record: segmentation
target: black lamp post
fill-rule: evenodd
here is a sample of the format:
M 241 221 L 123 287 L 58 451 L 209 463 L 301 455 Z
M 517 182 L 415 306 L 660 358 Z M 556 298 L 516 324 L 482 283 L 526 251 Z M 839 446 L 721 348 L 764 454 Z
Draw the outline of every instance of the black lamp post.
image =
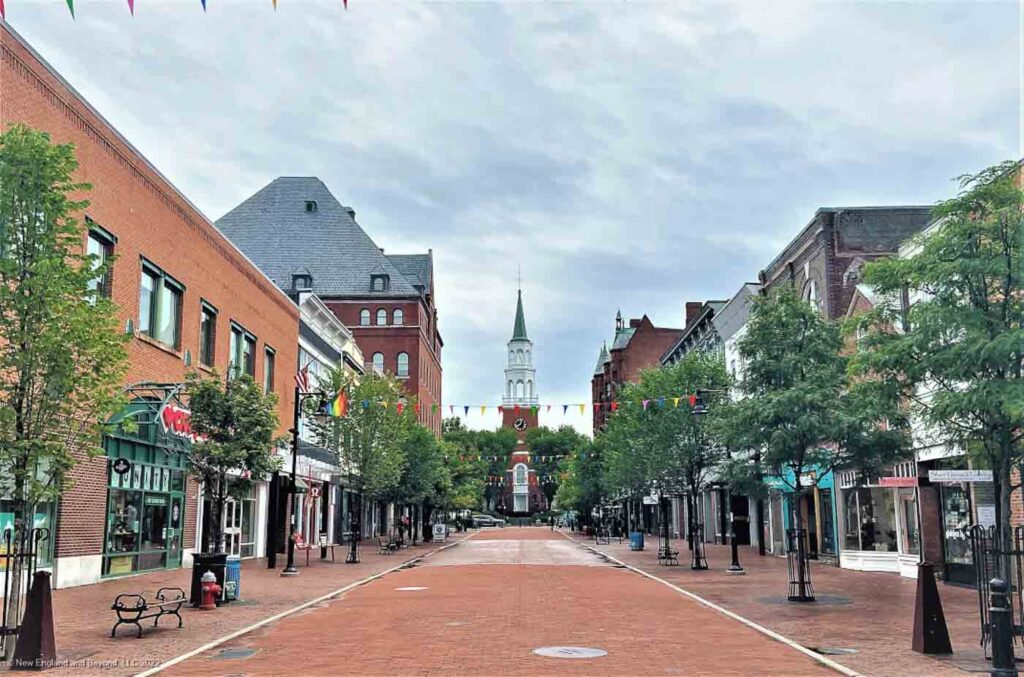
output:
M 303 392 L 296 386 L 294 396 L 293 427 L 290 432 L 292 433 L 292 463 L 290 495 L 292 516 L 287 551 L 287 563 L 280 576 L 297 576 L 299 572 L 294 564 L 295 536 L 297 529 L 299 514 L 297 508 L 297 464 L 300 422 L 303 402 L 314 398 L 318 399 L 320 403 L 314 416 L 318 423 L 325 423 L 329 417 L 325 409 L 326 405 L 326 396 L 321 392 Z
M 689 520 L 691 549 L 691 570 L 704 570 L 708 568 L 701 535 L 701 528 L 696 519 L 696 510 L 698 498 L 695 494 L 690 502 L 693 507 Z M 699 425 L 700 417 L 708 412 L 701 395 L 702 391 L 698 390 L 694 404 L 691 411 L 695 421 Z

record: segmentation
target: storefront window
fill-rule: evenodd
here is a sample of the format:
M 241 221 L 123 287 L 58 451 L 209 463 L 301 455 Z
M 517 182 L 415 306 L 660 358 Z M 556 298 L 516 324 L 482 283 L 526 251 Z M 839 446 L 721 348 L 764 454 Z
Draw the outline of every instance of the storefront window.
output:
M 48 530 L 48 536 L 39 542 L 37 566 L 48 566 L 52 564 L 55 522 L 56 504 L 51 502 L 36 505 L 32 527 L 34 529 L 44 528 Z M 3 532 L 13 529 L 17 512 L 14 501 L 0 499 L 0 553 L 4 547 Z
M 844 521 L 845 533 L 844 544 L 846 549 L 883 552 L 897 552 L 894 497 L 892 489 L 875 487 L 871 488 L 861 487 L 844 491 Z
M 902 529 L 903 553 L 908 554 L 920 554 L 920 536 L 916 493 L 914 489 L 902 488 L 899 491 L 900 507 L 902 518 Z
M 947 563 L 968 564 L 972 563 L 969 540 L 967 530 L 971 524 L 968 493 L 964 485 L 948 484 L 941 484 L 941 492 L 945 548 L 945 558 Z

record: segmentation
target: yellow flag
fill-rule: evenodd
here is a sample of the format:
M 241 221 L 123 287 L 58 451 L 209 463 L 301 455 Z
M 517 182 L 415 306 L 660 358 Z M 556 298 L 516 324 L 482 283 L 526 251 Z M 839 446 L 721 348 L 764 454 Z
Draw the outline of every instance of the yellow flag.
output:
M 674 407 L 677 408 L 679 403 L 680 399 L 679 397 L 673 397 L 672 399 Z
M 485 414 L 486 410 L 486 406 L 481 405 L 483 406 L 480 407 L 481 411 L 481 415 Z
M 387 401 L 383 401 L 382 400 L 381 405 L 383 408 L 387 408 L 388 407 L 388 403 Z
M 586 406 L 585 404 L 578 404 L 581 416 L 583 414 L 584 414 Z

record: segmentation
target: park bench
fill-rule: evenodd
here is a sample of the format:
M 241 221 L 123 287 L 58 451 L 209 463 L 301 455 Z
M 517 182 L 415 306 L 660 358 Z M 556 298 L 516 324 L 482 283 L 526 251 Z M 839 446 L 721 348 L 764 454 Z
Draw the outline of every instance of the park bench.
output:
M 300 532 L 296 532 L 293 537 L 295 550 L 300 552 L 305 551 L 306 555 L 306 566 L 309 566 L 309 555 L 314 546 L 310 543 L 306 542 L 302 533 Z
M 157 627 L 160 618 L 164 615 L 172 615 L 178 618 L 178 628 L 183 627 L 183 620 L 179 613 L 180 609 L 187 601 L 184 591 L 179 588 L 164 587 L 159 589 L 154 596 L 148 599 L 142 594 L 125 593 L 117 595 L 111 607 L 116 612 L 118 619 L 111 631 L 111 637 L 115 637 L 117 627 L 122 624 L 135 624 L 138 629 L 137 637 L 141 638 L 143 629 L 139 621 L 151 618 L 155 619 L 152 627 Z
M 329 543 L 328 540 L 327 532 L 320 532 L 318 546 L 321 550 L 322 554 L 322 559 L 326 559 L 326 551 L 329 550 L 331 555 L 331 561 L 335 562 L 335 554 L 334 549 L 336 544 Z M 308 563 L 308 552 L 307 554 L 307 565 Z
M 606 529 L 598 529 L 595 536 L 596 545 L 606 544 L 610 544 L 610 531 Z
M 389 555 L 397 549 L 395 542 L 391 540 L 386 536 L 379 536 L 378 539 L 379 545 L 379 549 L 378 553 L 384 555 Z
M 659 548 L 658 557 L 658 563 L 661 565 L 671 565 L 675 566 L 679 565 L 678 558 L 679 551 L 668 546 L 663 546 Z

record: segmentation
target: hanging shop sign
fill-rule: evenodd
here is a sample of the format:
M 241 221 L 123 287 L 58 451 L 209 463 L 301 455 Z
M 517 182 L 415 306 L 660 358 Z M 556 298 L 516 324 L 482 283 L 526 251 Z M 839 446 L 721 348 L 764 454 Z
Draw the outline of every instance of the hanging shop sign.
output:
M 928 480 L 932 482 L 941 483 L 956 483 L 965 482 L 969 483 L 992 482 L 993 478 L 992 470 L 929 470 Z
M 122 476 L 130 472 L 132 465 L 128 459 L 122 457 L 114 460 L 111 466 L 112 468 L 117 474 Z
M 916 487 L 919 483 L 919 479 L 916 477 L 880 477 L 877 486 L 882 487 L 892 487 L 896 488 L 903 487 Z
M 175 404 L 168 402 L 162 409 L 160 413 L 160 421 L 163 431 L 168 434 L 183 439 L 194 441 L 194 436 L 191 429 L 190 422 L 191 412 Z

